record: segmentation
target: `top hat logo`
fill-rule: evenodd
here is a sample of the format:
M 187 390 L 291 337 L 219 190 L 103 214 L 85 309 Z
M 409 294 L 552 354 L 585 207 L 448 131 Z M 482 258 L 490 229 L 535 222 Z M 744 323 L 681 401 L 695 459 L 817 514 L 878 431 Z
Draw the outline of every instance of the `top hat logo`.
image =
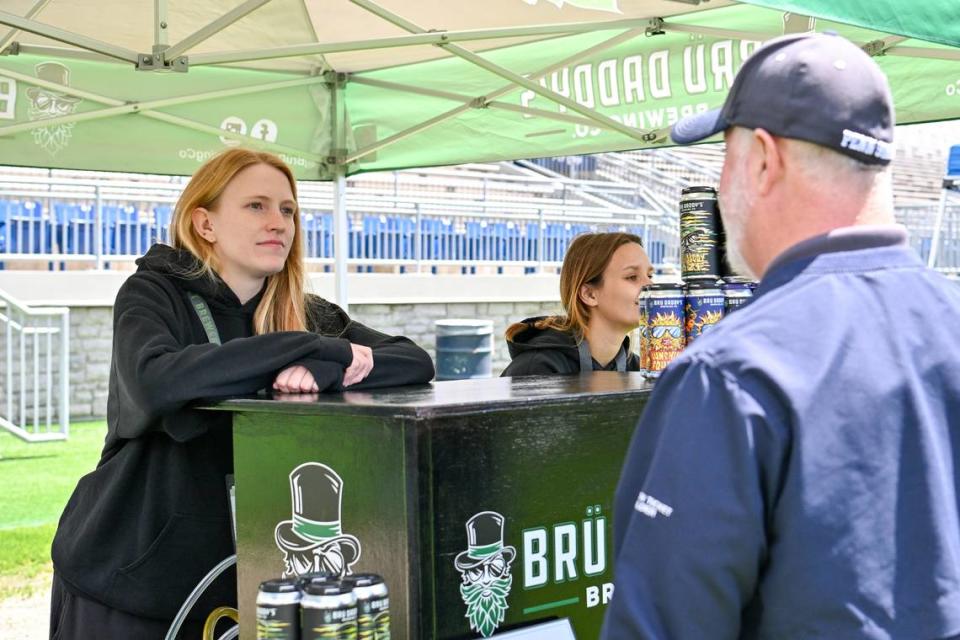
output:
M 62 117 L 74 113 L 82 99 L 65 93 L 44 87 L 29 87 L 26 92 L 30 101 L 28 116 L 30 121 L 45 121 Z M 69 144 L 75 122 L 60 122 L 34 128 L 31 133 L 36 144 L 54 156 Z M 57 62 L 44 62 L 35 66 L 38 79 L 64 87 L 69 87 L 70 72 L 67 67 Z
M 292 519 L 279 522 L 275 529 L 275 537 L 278 547 L 287 554 L 322 554 L 337 550 L 343 557 L 341 576 L 350 572 L 350 568 L 361 556 L 361 546 L 356 537 L 342 532 L 341 521 L 341 502 L 343 483 L 339 475 L 328 466 L 315 462 L 307 462 L 296 467 L 289 475 L 292 507 Z
M 36 74 L 38 79 L 66 87 L 70 87 L 70 70 L 62 64 L 57 62 L 44 62 L 35 66 Z M 48 101 L 54 100 L 63 105 L 75 105 L 83 99 L 41 87 L 31 87 L 27 89 L 27 94 L 35 107 L 43 108 Z M 59 111 L 73 112 L 62 105 Z
M 475 514 L 466 522 L 468 549 L 458 554 L 455 559 L 455 565 L 458 570 L 463 571 L 479 565 L 495 557 L 499 554 L 503 554 L 508 565 L 512 562 L 516 554 L 515 548 L 511 546 L 505 546 L 503 541 L 504 517 L 498 513 L 490 511 L 486 511 Z

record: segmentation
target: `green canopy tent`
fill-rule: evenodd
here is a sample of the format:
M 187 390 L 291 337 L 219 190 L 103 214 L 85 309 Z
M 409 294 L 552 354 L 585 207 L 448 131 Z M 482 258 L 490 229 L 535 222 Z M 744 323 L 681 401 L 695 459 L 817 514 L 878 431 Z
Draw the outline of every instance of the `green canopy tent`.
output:
M 875 56 L 891 80 L 900 123 L 951 119 L 960 113 L 960 5 L 952 0 L 856 0 L 840 3 L 823 0 L 544 0 L 487 0 L 478 4 L 445 0 L 119 0 L 5 0 L 0 11 L 0 53 L 0 163 L 27 166 L 189 174 L 204 160 L 228 145 L 244 144 L 280 153 L 301 179 L 335 180 L 335 247 L 338 302 L 346 303 L 344 176 L 367 171 L 654 147 L 668 144 L 667 130 L 680 116 L 720 105 L 740 64 L 762 41 L 785 32 L 835 29 Z

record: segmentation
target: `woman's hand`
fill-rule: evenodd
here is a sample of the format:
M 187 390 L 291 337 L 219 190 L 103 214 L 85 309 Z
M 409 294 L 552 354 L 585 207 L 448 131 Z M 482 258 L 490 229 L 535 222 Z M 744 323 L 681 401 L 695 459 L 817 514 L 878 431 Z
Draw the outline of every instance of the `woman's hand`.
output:
M 361 381 L 367 377 L 374 366 L 372 350 L 368 347 L 351 343 L 351 347 L 353 354 L 353 359 L 350 365 L 345 369 L 342 383 L 343 387 L 348 387 Z
M 295 365 L 281 371 L 278 375 L 273 384 L 273 390 L 286 393 L 314 393 L 319 391 L 318 386 L 309 370 L 305 367 L 301 365 Z

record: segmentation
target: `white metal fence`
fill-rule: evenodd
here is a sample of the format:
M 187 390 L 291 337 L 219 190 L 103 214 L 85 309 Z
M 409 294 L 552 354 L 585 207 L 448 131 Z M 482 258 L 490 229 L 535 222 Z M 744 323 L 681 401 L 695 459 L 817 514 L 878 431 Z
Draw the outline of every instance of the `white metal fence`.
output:
M 21 438 L 30 442 L 66 439 L 69 431 L 69 309 L 64 307 L 27 307 L 0 290 L 0 360 L 3 364 L 2 385 L 0 389 L 0 426 Z
M 569 240 L 583 231 L 625 230 L 645 238 L 654 262 L 676 264 L 678 243 L 675 212 L 649 206 L 640 187 L 543 175 L 515 167 L 516 176 L 504 171 L 437 170 L 375 174 L 351 178 L 348 193 L 348 264 L 361 270 L 387 265 L 418 269 L 449 265 L 474 268 L 479 265 L 516 266 L 531 271 L 561 264 Z M 141 256 L 153 242 L 166 242 L 173 206 L 186 180 L 174 178 L 161 182 L 51 175 L 0 175 L 0 262 L 46 262 L 51 269 L 69 263 L 83 263 L 99 268 Z M 333 265 L 332 185 L 322 183 L 300 183 L 299 190 L 307 262 Z

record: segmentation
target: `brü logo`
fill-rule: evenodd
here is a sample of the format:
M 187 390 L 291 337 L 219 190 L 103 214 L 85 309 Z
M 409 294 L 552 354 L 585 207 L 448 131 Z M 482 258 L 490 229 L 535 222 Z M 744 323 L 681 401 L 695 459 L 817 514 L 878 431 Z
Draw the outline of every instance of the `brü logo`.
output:
M 471 629 L 485 638 L 491 636 L 504 619 L 506 611 L 509 607 L 507 600 L 512 584 L 510 566 L 517 554 L 513 546 L 504 546 L 504 517 L 497 512 L 486 511 L 475 514 L 466 522 L 468 548 L 455 557 L 455 566 L 462 576 L 461 595 L 467 608 L 465 616 L 469 621 Z
M 64 93 L 41 87 L 30 87 L 26 92 L 30 102 L 28 116 L 30 121 L 49 120 L 74 113 L 82 99 Z M 37 128 L 31 131 L 36 143 L 53 156 L 67 146 L 72 136 L 73 123 L 63 123 Z M 69 87 L 70 70 L 65 66 L 56 62 L 44 62 L 36 66 L 36 74 L 39 79 L 65 87 Z
M 361 545 L 355 536 L 341 533 L 341 500 L 343 483 L 339 475 L 328 466 L 315 462 L 308 462 L 298 466 L 289 474 L 292 508 L 292 519 L 279 522 L 275 529 L 276 544 L 283 554 L 284 568 L 283 577 L 287 578 L 314 572 L 324 572 L 340 578 L 352 572 L 351 567 L 361 556 Z

